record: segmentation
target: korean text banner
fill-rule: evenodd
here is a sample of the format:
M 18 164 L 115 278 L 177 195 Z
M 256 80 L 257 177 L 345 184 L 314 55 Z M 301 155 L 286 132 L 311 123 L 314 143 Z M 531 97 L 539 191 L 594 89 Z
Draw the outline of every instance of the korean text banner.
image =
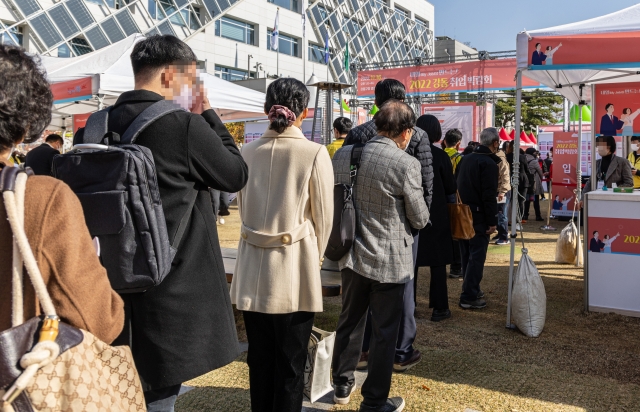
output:
M 469 141 L 475 141 L 476 107 L 476 103 L 460 103 L 456 104 L 435 105 L 423 104 L 421 107 L 421 115 L 432 115 L 436 117 L 440 123 L 442 131 L 443 137 L 449 129 L 458 128 L 462 133 L 462 137 L 461 148 L 466 147 Z
M 629 219 L 610 217 L 588 217 L 589 234 L 589 251 L 597 253 L 612 253 L 636 255 L 640 255 L 640 219 Z M 598 231 L 596 239 L 594 232 Z
M 529 68 L 535 70 L 555 70 L 568 69 L 633 67 L 640 62 L 640 48 L 630 46 L 640 41 L 640 31 L 573 35 L 532 37 L 528 43 Z
M 576 199 L 576 195 L 573 191 L 576 187 L 577 178 L 576 169 L 578 162 L 578 134 L 571 132 L 553 132 L 553 145 L 554 151 L 553 156 L 552 189 L 552 214 L 557 217 L 560 216 L 573 216 Z
M 379 81 L 390 78 L 398 80 L 404 84 L 407 94 L 471 92 L 511 89 L 515 89 L 516 59 L 502 59 L 445 64 L 417 66 L 389 69 L 358 71 L 358 97 L 369 98 L 374 97 L 375 91 L 375 86 Z M 539 83 L 523 77 L 523 88 L 540 87 Z
M 92 95 L 92 78 L 90 77 L 58 83 L 51 84 L 51 90 L 53 94 L 54 104 L 58 104 L 82 100 L 90 99 Z
M 640 135 L 640 118 L 637 125 L 635 121 L 640 113 L 640 83 L 632 83 L 598 84 L 595 87 L 595 97 L 594 101 L 595 105 L 596 131 L 597 135 L 627 136 Z

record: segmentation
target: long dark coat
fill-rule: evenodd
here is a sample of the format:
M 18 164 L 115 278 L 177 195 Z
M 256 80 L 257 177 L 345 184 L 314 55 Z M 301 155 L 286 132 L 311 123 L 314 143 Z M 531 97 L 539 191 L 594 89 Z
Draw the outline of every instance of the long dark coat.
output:
M 136 143 L 151 149 L 156 166 L 161 199 L 169 234 L 175 234 L 183 216 L 188 210 L 189 191 L 198 190 L 197 199 L 170 273 L 160 285 L 140 294 L 122 294 L 131 323 L 131 348 L 145 390 L 161 388 L 178 384 L 230 363 L 240 353 L 212 204 L 207 187 L 229 192 L 239 191 L 247 182 L 248 170 L 231 136 L 213 110 L 207 110 L 202 116 L 185 112 L 177 112 L 163 116 L 140 134 Z M 122 93 L 110 115 L 109 130 L 122 134 L 138 114 L 163 97 L 152 92 L 140 90 Z M 127 342 L 127 325 L 117 343 Z M 77 139 L 81 139 L 83 131 L 79 131 Z
M 417 260 L 417 266 L 443 266 L 453 262 L 452 238 L 447 203 L 447 196 L 456 194 L 456 182 L 454 178 L 452 165 L 449 156 L 441 149 L 431 144 L 431 151 L 433 158 L 433 194 L 430 212 L 431 226 L 425 228 L 420 231 Z

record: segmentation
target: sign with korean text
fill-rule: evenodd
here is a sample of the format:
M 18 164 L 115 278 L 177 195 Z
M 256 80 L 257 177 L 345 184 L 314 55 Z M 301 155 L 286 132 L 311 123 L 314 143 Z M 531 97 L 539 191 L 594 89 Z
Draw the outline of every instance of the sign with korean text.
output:
M 489 60 L 431 65 L 426 65 L 389 69 L 358 71 L 358 97 L 371 98 L 375 96 L 375 85 L 380 81 L 386 79 L 396 79 L 403 83 L 408 94 L 467 92 L 472 92 L 511 89 L 515 89 L 516 59 Z M 523 84 L 524 88 L 540 87 L 539 83 L 524 77 Z
M 441 126 L 443 138 L 448 130 L 455 128 L 459 129 L 462 133 L 462 137 L 461 148 L 467 147 L 468 142 L 476 140 L 476 103 L 458 103 L 456 104 L 435 105 L 423 104 L 421 107 L 421 115 L 434 115 L 439 121 Z
M 51 90 L 53 94 L 54 104 L 68 103 L 76 101 L 87 100 L 92 97 L 92 78 L 90 77 L 58 83 L 51 84 Z
M 575 193 L 577 178 L 576 168 L 578 163 L 578 146 L 579 144 L 578 133 L 570 132 L 553 132 L 553 162 L 552 185 L 552 215 L 557 216 L 571 216 L 574 212 L 576 197 Z
M 84 128 L 86 125 L 87 120 L 92 113 L 86 113 L 84 114 L 77 114 L 73 115 L 73 133 L 76 134 L 79 128 Z
M 589 233 L 585 234 L 589 237 L 589 252 L 640 255 L 640 219 L 633 219 L 609 217 L 588 217 L 588 223 Z
M 597 135 L 625 136 L 640 135 L 640 118 L 636 124 L 636 119 L 640 113 L 640 83 L 631 83 L 599 84 L 595 85 L 595 122 Z

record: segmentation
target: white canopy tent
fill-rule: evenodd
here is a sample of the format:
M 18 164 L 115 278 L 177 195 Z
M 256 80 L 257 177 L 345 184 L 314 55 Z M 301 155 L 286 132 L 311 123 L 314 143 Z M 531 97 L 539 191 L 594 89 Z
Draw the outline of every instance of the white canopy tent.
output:
M 92 90 L 93 98 L 89 100 L 58 104 L 54 108 L 54 117 L 59 117 L 91 112 L 96 110 L 105 105 L 114 104 L 120 94 L 134 88 L 134 82 L 133 73 L 129 56 L 135 44 L 144 38 L 141 34 L 136 34 L 105 48 L 81 56 L 70 58 L 62 58 L 41 56 L 42 65 L 47 72 L 48 78 L 51 83 L 57 83 L 89 77 L 92 77 Z M 223 121 L 235 121 L 246 118 L 264 117 L 264 106 L 265 94 L 227 81 L 207 73 L 203 73 L 200 77 L 204 84 L 211 104 L 216 110 Z
M 640 3 L 622 10 L 603 16 L 579 22 L 538 30 L 519 33 L 517 39 L 516 109 L 515 113 L 516 125 L 515 153 L 519 152 L 520 144 L 522 89 L 522 75 L 535 80 L 561 94 L 574 103 L 580 106 L 578 136 L 582 136 L 582 107 L 592 102 L 592 86 L 599 83 L 640 82 L 640 50 L 636 47 L 640 38 Z M 554 46 L 564 42 L 568 44 L 563 46 L 565 55 L 562 60 L 554 56 L 552 64 L 533 61 L 532 52 L 538 42 Z M 511 219 L 511 261 L 509 274 L 507 320 L 507 327 L 511 328 L 511 301 L 515 251 L 517 208 L 513 207 Z M 582 145 L 578 145 L 577 183 L 577 197 L 581 196 L 581 172 L 580 161 L 582 153 Z M 514 181 L 518 180 L 519 163 L 518 156 L 514 156 Z M 595 120 L 596 116 L 592 115 L 592 139 L 595 134 Z M 591 145 L 592 154 L 591 159 L 595 162 L 595 145 Z M 624 48 L 625 53 L 619 53 L 617 47 Z M 578 224 L 578 236 L 581 228 Z M 593 163 L 592 170 L 596 170 Z

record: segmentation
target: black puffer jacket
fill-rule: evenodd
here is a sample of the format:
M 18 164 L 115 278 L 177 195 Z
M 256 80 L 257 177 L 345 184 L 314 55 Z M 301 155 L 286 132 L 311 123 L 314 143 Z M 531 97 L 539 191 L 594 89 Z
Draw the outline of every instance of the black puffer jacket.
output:
M 498 175 L 498 163 L 502 160 L 492 152 L 487 146 L 477 146 L 472 154 L 464 156 L 457 168 L 457 185 L 462 203 L 470 206 L 472 213 L 474 226 L 496 226 L 498 211 L 497 205 Z
M 430 210 L 432 200 L 434 175 L 433 170 L 433 159 L 429 140 L 427 134 L 421 129 L 416 126 L 414 135 L 406 148 L 406 152 L 421 162 L 422 184 L 425 201 Z M 365 144 L 371 139 L 378 135 L 376 126 L 373 120 L 372 120 L 352 129 L 348 134 L 343 145 L 346 146 L 360 143 Z

